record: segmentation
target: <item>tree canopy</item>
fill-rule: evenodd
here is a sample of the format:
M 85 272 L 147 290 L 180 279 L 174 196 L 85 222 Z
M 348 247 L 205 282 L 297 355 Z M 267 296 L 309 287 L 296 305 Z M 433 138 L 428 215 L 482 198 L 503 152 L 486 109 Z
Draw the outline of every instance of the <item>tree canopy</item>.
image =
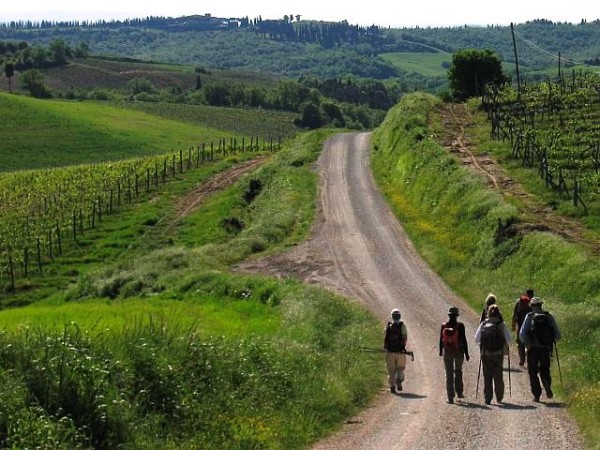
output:
M 483 91 L 484 86 L 490 83 L 497 84 L 503 84 L 507 81 L 507 77 L 503 73 L 500 59 L 495 53 L 488 49 L 484 50 L 466 49 L 457 52 L 453 54 L 451 66 L 448 71 L 448 76 L 453 97 L 459 100 L 464 100 L 470 97 L 480 95 Z

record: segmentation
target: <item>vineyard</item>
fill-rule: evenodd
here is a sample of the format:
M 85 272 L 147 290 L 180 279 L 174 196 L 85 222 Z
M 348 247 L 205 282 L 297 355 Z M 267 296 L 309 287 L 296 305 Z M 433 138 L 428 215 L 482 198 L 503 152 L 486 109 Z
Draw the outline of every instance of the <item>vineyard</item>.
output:
M 186 172 L 218 160 L 244 152 L 273 151 L 280 149 L 281 143 L 272 139 L 261 141 L 257 138 L 230 138 L 167 155 L 143 157 L 102 164 L 90 164 L 43 170 L 14 172 L 0 175 L 0 286 L 11 292 L 15 292 L 17 279 L 26 278 L 33 274 L 43 275 L 45 265 L 65 253 L 70 246 L 76 245 L 85 232 L 95 228 L 101 223 L 104 216 L 112 214 L 122 208 L 147 198 L 150 192 Z
M 600 75 L 573 71 L 570 77 L 561 76 L 558 82 L 549 81 L 530 86 L 526 85 L 518 89 L 507 85 L 499 89 L 490 87 L 482 98 L 483 106 L 491 123 L 491 137 L 511 143 L 510 157 L 521 161 L 523 166 L 535 169 L 548 188 L 561 198 L 571 201 L 576 208 L 582 208 L 584 213 L 588 213 L 591 205 L 600 198 Z

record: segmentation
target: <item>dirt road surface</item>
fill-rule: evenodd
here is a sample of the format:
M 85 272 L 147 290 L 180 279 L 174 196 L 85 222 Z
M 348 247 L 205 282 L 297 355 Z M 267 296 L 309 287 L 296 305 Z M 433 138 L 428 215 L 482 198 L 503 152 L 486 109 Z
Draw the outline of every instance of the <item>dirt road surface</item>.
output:
M 399 307 L 409 332 L 408 349 L 415 351 L 415 362 L 408 361 L 404 391 L 397 396 L 383 389 L 373 405 L 348 421 L 338 433 L 316 444 L 313 450 L 392 449 L 584 449 L 579 432 L 559 400 L 542 398 L 541 403 L 533 403 L 527 373 L 517 365 L 516 349 L 511 347 L 511 372 L 512 396 L 508 391 L 508 372 L 505 371 L 506 394 L 503 404 L 484 405 L 482 396 L 483 376 L 480 382 L 478 399 L 475 395 L 478 370 L 479 351 L 473 340 L 480 312 L 474 312 L 446 286 L 418 255 L 374 184 L 369 167 L 369 133 L 339 134 L 328 141 L 319 160 L 320 188 L 318 217 L 311 237 L 288 253 L 245 264 L 240 269 L 265 273 L 280 277 L 295 277 L 307 283 L 319 284 L 365 305 L 382 321 L 382 331 L 392 308 Z M 437 347 L 439 328 L 451 306 L 457 306 L 461 312 L 460 318 L 465 324 L 472 358 L 464 367 L 465 399 L 454 404 L 446 404 L 444 367 Z M 488 291 L 482 286 L 482 303 Z M 382 379 L 386 376 L 382 355 Z M 513 312 L 504 311 L 506 317 Z

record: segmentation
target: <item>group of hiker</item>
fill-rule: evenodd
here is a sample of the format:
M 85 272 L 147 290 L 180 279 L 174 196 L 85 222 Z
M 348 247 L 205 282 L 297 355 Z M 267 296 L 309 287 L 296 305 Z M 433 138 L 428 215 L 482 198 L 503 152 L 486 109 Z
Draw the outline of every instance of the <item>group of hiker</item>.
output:
M 515 302 L 510 328 L 515 332 L 519 358 L 519 366 L 527 366 L 531 391 L 534 402 L 539 402 L 544 390 L 548 399 L 553 398 L 550 364 L 555 343 L 562 337 L 552 314 L 542 308 L 543 300 L 535 296 L 533 289 L 527 289 Z M 496 296 L 490 292 L 486 298 L 479 325 L 475 333 L 474 342 L 480 346 L 480 356 L 478 378 L 483 370 L 483 391 L 485 404 L 490 405 L 495 395 L 496 402 L 500 403 L 504 400 L 505 386 L 503 376 L 504 358 L 507 354 L 510 368 L 509 346 L 511 342 L 511 332 L 501 313 Z M 448 312 L 448 320 L 441 325 L 438 348 L 445 366 L 447 402 L 453 404 L 455 398 L 464 399 L 463 364 L 470 359 L 468 342 L 464 324 L 458 320 L 459 308 L 451 307 Z M 406 346 L 408 336 L 407 327 L 401 319 L 400 310 L 396 308 L 391 311 L 392 321 L 387 324 L 384 340 L 384 346 L 390 391 L 395 394 L 403 390 L 402 384 L 405 378 L 406 358 L 407 353 Z

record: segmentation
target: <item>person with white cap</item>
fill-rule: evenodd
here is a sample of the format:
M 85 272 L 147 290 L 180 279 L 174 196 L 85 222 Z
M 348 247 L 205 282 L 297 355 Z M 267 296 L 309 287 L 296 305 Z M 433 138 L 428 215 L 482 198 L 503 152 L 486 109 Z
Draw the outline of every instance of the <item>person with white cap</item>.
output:
M 405 379 L 406 355 L 407 330 L 406 326 L 401 320 L 401 314 L 398 308 L 394 308 L 391 312 L 392 321 L 387 324 L 385 332 L 384 343 L 384 348 L 386 352 L 385 356 L 388 373 L 388 381 L 390 388 L 390 392 L 395 393 L 402 390 L 402 383 Z
M 561 338 L 561 334 L 554 317 L 551 313 L 542 309 L 543 301 L 540 297 L 534 297 L 529 301 L 532 311 L 527 314 L 519 332 L 519 339 L 524 342 L 527 349 L 527 362 L 531 391 L 534 397 L 534 401 L 539 402 L 543 386 L 548 399 L 553 398 L 553 392 L 551 387 L 550 360 L 555 342 Z

